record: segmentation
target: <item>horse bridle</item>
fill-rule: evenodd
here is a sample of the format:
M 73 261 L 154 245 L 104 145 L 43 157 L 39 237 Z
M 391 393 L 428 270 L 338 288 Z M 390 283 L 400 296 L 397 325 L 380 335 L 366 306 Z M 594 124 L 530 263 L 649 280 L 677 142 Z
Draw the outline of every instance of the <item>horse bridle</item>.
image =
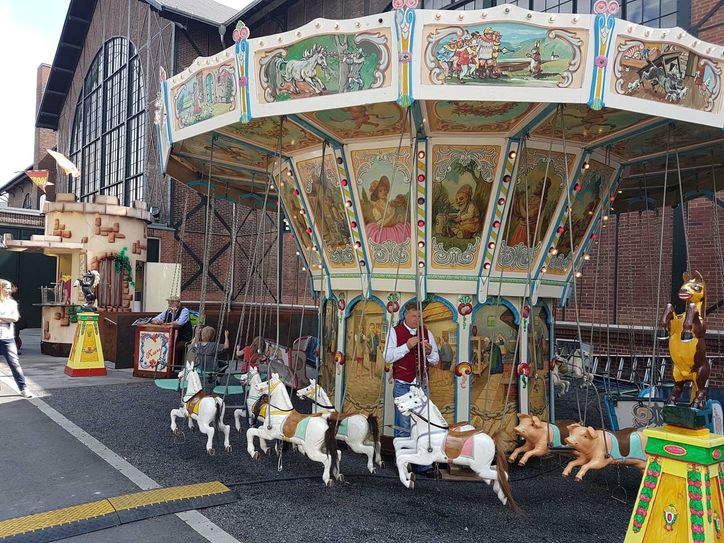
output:
M 421 413 L 425 408 L 429 402 L 429 399 L 425 399 L 427 400 L 420 406 L 420 413 L 419 413 L 413 409 L 410 409 L 410 416 L 414 416 L 419 419 L 425 422 L 431 426 L 444 430 L 448 430 L 451 428 L 448 426 L 442 426 L 432 422 L 422 415 Z

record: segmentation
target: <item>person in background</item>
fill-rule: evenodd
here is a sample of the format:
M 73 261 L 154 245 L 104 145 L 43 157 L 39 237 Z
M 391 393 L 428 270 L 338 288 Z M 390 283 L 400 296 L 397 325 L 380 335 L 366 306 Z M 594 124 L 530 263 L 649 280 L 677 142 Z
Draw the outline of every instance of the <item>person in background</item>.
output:
M 377 371 L 377 353 L 380 342 L 380 338 L 377 332 L 375 323 L 370 323 L 369 330 L 366 340 L 370 365 L 370 378 L 375 378 Z
M 18 322 L 14 323 L 14 333 L 15 341 L 17 349 L 17 353 L 19 356 L 22 354 L 20 350 L 22 346 L 22 340 L 20 337 L 20 330 L 25 328 L 22 317 L 19 317 Z M 11 294 L 13 298 L 17 301 L 17 296 L 18 288 L 15 283 L 11 283 Z
M 194 342 L 190 349 L 192 355 L 195 355 L 196 366 L 201 368 L 202 374 L 207 376 L 207 382 L 218 382 L 228 367 L 229 335 L 228 329 L 224 333 L 224 344 L 215 342 L 216 330 L 210 326 L 206 326 L 201 330 L 199 342 Z M 212 379 L 215 375 L 216 380 Z
M 450 370 L 454 355 L 453 349 L 448 342 L 444 334 L 440 339 L 439 351 L 440 361 L 442 369 L 448 371 Z
M 423 386 L 429 398 L 429 388 L 426 381 L 429 366 L 436 366 L 439 362 L 439 356 L 438 349 L 433 336 L 427 328 L 423 328 L 420 334 L 420 313 L 415 302 L 410 302 L 404 306 L 404 321 L 390 329 L 386 342 L 386 347 L 384 357 L 386 363 L 393 364 L 393 376 L 394 380 L 393 397 L 397 398 L 406 394 L 413 385 Z M 394 433 L 395 437 L 405 437 L 410 435 L 410 417 L 402 415 L 395 407 L 395 423 Z M 432 466 L 420 466 L 414 469 L 419 473 L 428 474 L 432 472 Z M 423 341 L 420 345 L 420 335 Z
M 8 280 L 0 279 L 0 352 L 5 358 L 11 370 L 14 379 L 22 396 L 26 398 L 33 398 L 34 396 L 27 387 L 22 369 L 19 362 L 15 340 L 15 323 L 20 319 L 17 303 L 12 297 L 12 285 Z
M 168 309 L 154 317 L 150 322 L 154 324 L 173 324 L 179 327 L 175 345 L 174 362 L 174 366 L 183 366 L 183 355 L 187 343 L 191 341 L 193 336 L 193 327 L 190 318 L 190 314 L 188 309 L 181 306 L 180 299 L 178 296 L 171 296 L 167 299 L 168 305 Z

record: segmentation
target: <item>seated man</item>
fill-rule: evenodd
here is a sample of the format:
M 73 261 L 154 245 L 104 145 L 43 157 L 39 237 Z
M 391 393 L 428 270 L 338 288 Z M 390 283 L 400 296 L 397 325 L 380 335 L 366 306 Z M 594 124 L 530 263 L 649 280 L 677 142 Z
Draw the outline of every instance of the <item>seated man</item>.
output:
M 158 315 L 150 321 L 154 324 L 173 324 L 179 327 L 178 334 L 176 340 L 174 362 L 174 366 L 183 366 L 184 363 L 183 356 L 187 342 L 191 341 L 193 334 L 193 327 L 190 321 L 190 314 L 188 309 L 181 306 L 180 299 L 178 296 L 171 296 L 167 299 L 168 305 L 168 309 Z

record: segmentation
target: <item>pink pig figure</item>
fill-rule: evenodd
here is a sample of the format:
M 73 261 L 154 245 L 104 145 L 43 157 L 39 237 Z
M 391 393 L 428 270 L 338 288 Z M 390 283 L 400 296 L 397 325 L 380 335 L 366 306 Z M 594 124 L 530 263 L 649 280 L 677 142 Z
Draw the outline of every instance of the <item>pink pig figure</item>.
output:
M 563 472 L 564 477 L 569 476 L 574 467 L 580 467 L 575 479 L 580 482 L 590 469 L 601 469 L 611 464 L 620 464 L 631 465 L 643 471 L 646 464 L 646 457 L 644 452 L 646 443 L 646 435 L 634 428 L 628 428 L 615 432 L 587 427 L 576 423 L 568 426 L 569 435 L 564 441 L 574 449 L 575 459 L 568 463 Z
M 524 466 L 531 457 L 542 457 L 550 453 L 549 446 L 558 447 L 562 447 L 561 436 L 563 429 L 563 434 L 571 421 L 559 422 L 554 424 L 541 421 L 538 416 L 519 413 L 519 423 L 514 430 L 516 434 L 525 440 L 524 444 L 514 450 L 509 458 L 509 462 L 514 463 L 519 454 L 524 453 L 518 464 Z

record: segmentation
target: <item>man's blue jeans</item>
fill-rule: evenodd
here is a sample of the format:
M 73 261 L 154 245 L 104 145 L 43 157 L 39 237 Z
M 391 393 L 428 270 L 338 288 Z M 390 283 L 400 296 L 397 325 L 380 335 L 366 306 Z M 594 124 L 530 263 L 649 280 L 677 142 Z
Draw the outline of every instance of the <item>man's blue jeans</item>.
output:
M 409 416 L 405 416 L 401 414 L 395 404 L 394 437 L 409 437 L 411 424 Z M 405 383 L 395 380 L 393 387 L 393 397 L 396 398 L 404 395 L 408 393 L 413 383 Z
M 4 339 L 0 340 L 0 355 L 4 356 L 9 366 L 15 381 L 20 391 L 24 390 L 27 386 L 25 381 L 23 372 L 19 362 L 16 343 L 14 338 L 10 339 Z

